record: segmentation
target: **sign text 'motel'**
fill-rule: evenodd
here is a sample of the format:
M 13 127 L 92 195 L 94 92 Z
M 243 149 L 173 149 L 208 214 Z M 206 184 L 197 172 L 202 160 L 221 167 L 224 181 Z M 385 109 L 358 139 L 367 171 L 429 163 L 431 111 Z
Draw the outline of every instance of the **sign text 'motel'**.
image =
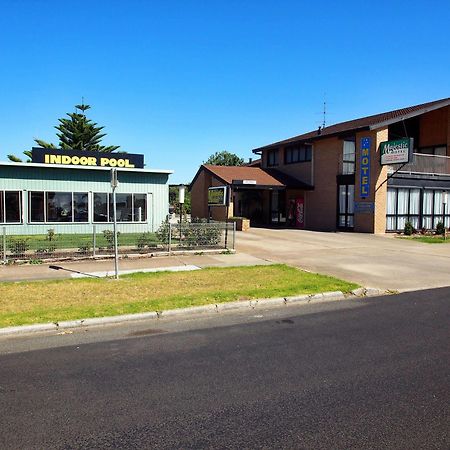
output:
M 361 139 L 360 158 L 360 198 L 367 198 L 370 193 L 370 157 L 371 137 L 366 137 Z
M 81 151 L 70 151 L 54 149 L 36 148 L 32 148 L 32 163 L 42 163 L 50 165 L 61 165 L 110 167 L 125 168 L 144 168 L 144 159 L 143 155 L 136 154 L 120 153 L 93 152 Z

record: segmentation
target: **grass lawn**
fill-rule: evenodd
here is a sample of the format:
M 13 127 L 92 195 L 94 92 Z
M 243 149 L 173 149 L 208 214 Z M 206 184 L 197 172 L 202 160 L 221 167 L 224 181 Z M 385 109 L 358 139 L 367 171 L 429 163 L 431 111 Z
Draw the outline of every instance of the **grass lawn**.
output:
M 402 236 L 401 239 L 411 240 L 426 243 L 433 244 L 437 244 L 450 243 L 450 236 L 449 236 L 444 240 L 443 236 L 441 235 L 435 235 L 433 236 L 412 236 L 410 237 Z
M 212 268 L 189 272 L 136 273 L 124 276 L 119 280 L 105 279 L 73 279 L 49 281 L 20 282 L 14 283 L 8 282 L 0 283 L 0 327 L 77 319 L 173 309 L 183 307 L 250 299 L 308 294 L 338 290 L 348 292 L 359 286 L 328 276 L 309 273 L 284 265 L 219 268 Z

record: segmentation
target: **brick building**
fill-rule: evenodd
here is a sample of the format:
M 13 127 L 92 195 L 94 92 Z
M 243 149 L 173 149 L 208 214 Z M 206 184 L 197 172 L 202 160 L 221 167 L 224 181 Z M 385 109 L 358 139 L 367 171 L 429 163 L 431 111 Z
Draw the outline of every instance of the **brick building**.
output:
M 227 216 L 244 216 L 250 218 L 253 225 L 289 226 L 314 230 L 334 231 L 338 229 L 375 233 L 402 230 L 408 220 L 415 228 L 435 229 L 438 222 L 445 222 L 446 227 L 450 227 L 450 205 L 446 205 L 446 192 L 450 193 L 450 98 L 431 102 L 340 123 L 254 149 L 253 153 L 261 156 L 261 167 L 245 167 L 201 166 L 191 185 L 193 216 L 223 219 Z M 208 206 L 208 189 L 214 186 L 228 186 L 228 206 Z M 409 151 L 402 151 L 406 141 L 410 147 Z M 407 160 L 394 160 L 406 156 Z

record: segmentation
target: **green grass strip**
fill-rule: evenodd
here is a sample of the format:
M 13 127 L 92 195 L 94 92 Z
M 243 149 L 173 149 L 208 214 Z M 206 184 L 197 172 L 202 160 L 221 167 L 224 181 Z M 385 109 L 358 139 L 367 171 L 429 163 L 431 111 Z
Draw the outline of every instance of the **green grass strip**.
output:
M 12 283 L 8 282 L 0 283 L 0 327 L 38 323 L 57 322 L 85 318 L 110 316 L 133 313 L 165 310 L 193 306 L 243 300 L 318 293 L 328 291 L 338 291 L 348 292 L 359 286 L 354 284 L 328 276 L 306 272 L 284 265 L 211 268 L 188 272 L 173 272 L 139 273 L 123 276 L 120 280 L 104 279 L 74 279 Z

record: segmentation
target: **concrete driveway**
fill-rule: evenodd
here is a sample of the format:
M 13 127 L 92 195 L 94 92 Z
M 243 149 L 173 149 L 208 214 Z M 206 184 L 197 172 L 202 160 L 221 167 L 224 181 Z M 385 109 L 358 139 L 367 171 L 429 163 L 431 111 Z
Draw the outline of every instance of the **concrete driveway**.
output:
M 383 289 L 404 290 L 450 286 L 450 244 L 425 244 L 396 238 L 392 235 L 375 235 L 339 232 L 335 233 L 316 232 L 299 230 L 256 229 L 237 233 L 236 248 L 238 252 L 243 252 L 270 261 L 284 263 L 315 272 L 327 274 L 358 283 L 364 286 Z

